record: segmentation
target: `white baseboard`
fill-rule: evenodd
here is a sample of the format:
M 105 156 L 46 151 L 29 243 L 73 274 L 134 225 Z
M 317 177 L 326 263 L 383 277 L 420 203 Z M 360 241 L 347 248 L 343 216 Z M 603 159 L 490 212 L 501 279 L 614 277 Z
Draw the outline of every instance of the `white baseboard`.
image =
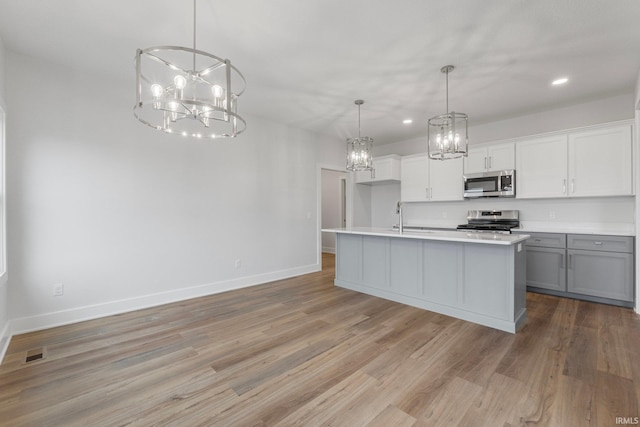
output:
M 320 271 L 321 267 L 318 263 L 310 265 L 219 282 L 201 285 L 165 292 L 127 299 L 108 302 L 96 305 L 80 307 L 72 309 L 13 319 L 9 321 L 9 332 L 13 335 L 45 329 L 142 309 L 185 300 L 267 283 L 296 276 Z

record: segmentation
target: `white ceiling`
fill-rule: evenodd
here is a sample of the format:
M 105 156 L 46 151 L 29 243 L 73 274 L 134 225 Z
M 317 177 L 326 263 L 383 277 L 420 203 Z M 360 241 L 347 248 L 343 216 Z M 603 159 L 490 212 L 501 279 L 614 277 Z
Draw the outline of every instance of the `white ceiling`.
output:
M 198 0 L 197 47 L 230 60 L 247 78 L 247 90 L 238 103 L 241 112 L 344 138 L 357 135 L 357 109 L 352 101 L 362 98 L 362 135 L 373 137 L 376 144 L 393 142 L 426 134 L 426 118 L 445 112 L 445 79 L 439 68 L 450 63 L 457 67 L 450 75 L 450 109 L 469 114 L 470 125 L 607 96 L 633 92 L 640 67 L 640 0 L 239 0 Z M 82 69 L 111 74 L 115 82 L 133 86 L 135 49 L 163 45 L 192 46 L 192 0 L 0 0 L 0 35 L 7 49 Z M 568 76 L 571 82 L 563 87 L 550 87 L 552 78 Z M 402 125 L 403 118 L 413 118 L 413 125 Z

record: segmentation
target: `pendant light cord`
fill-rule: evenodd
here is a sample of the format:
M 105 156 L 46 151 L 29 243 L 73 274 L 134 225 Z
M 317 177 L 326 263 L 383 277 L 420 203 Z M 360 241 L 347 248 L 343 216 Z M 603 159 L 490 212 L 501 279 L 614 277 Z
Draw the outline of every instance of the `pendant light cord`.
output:
M 194 0 L 193 3 L 193 51 L 194 49 L 193 56 L 193 70 L 195 73 L 196 67 L 196 52 L 195 54 L 196 48 L 196 0 Z
M 446 77 L 446 114 L 449 114 L 448 99 L 448 78 L 449 70 L 447 69 L 445 73 Z
M 361 104 L 358 104 L 358 138 L 360 138 L 360 110 Z

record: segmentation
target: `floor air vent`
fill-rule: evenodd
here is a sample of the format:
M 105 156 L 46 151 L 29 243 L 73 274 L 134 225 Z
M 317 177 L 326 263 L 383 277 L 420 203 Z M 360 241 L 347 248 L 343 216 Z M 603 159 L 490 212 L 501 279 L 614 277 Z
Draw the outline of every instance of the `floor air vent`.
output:
M 34 349 L 36 350 L 32 350 L 28 351 L 26 357 L 25 362 L 30 362 L 44 358 L 44 354 L 43 349 Z

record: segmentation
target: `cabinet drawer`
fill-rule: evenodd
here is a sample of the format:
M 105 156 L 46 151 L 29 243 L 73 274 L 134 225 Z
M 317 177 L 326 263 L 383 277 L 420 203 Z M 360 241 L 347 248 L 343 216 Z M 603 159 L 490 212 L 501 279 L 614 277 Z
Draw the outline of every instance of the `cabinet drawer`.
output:
M 566 235 L 557 233 L 528 233 L 532 237 L 526 241 L 527 246 L 540 247 L 556 248 L 560 248 L 564 249 L 566 246 Z
M 567 236 L 567 247 L 571 249 L 593 250 L 609 252 L 616 252 L 633 253 L 633 237 L 598 235 L 577 235 L 571 234 Z

